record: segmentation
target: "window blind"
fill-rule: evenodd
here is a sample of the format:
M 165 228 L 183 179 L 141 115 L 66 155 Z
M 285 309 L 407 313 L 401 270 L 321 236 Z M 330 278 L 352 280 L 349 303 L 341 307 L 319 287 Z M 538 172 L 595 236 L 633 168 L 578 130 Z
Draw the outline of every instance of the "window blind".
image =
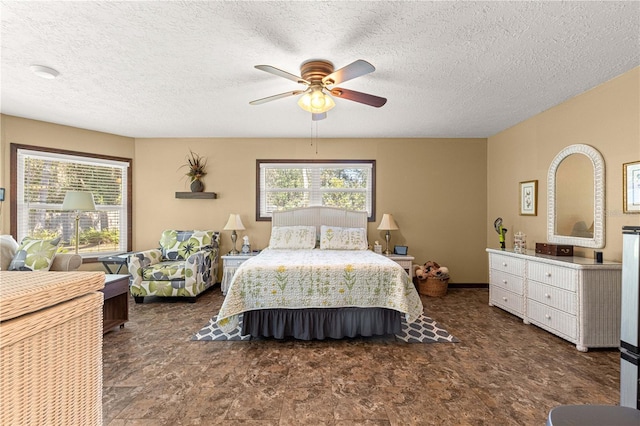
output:
M 351 162 L 342 161 L 336 162 L 271 162 L 267 160 L 258 160 L 259 168 L 258 202 L 259 206 L 259 218 L 270 218 L 273 211 L 279 210 L 317 205 L 338 207 L 358 211 L 366 211 L 371 218 L 373 214 L 374 161 Z
M 72 248 L 75 244 L 75 211 L 62 211 L 62 204 L 67 190 L 90 191 L 93 195 L 97 210 L 93 212 L 80 212 L 79 229 L 80 254 L 85 257 L 126 251 L 128 245 L 127 236 L 127 212 L 128 162 L 24 149 L 17 149 L 17 236 L 19 241 L 28 236 L 38 238 L 62 238 L 62 246 Z

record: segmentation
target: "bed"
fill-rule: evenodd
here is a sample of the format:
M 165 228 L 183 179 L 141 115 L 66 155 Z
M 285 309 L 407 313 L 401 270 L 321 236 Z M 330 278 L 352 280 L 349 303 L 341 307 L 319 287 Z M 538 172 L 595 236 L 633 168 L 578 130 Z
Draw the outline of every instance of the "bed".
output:
M 244 262 L 235 273 L 222 306 L 217 316 L 217 324 L 225 331 L 241 326 L 242 334 L 257 337 L 294 338 L 303 340 L 396 334 L 400 332 L 402 321 L 413 322 L 424 312 L 420 297 L 406 271 L 394 261 L 368 250 L 366 213 L 327 207 L 310 207 L 279 212 L 274 212 L 269 247 Z

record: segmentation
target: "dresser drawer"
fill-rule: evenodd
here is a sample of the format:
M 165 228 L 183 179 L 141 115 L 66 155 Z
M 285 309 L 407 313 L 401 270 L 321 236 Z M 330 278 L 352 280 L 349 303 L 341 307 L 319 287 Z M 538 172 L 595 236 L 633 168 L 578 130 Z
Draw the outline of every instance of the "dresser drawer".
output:
M 495 254 L 490 254 L 490 268 L 496 270 L 509 273 L 515 275 L 520 276 L 524 275 L 525 264 L 525 260 L 503 255 Z
M 493 286 L 497 286 L 510 291 L 519 295 L 524 295 L 524 288 L 523 280 L 522 276 L 517 276 L 506 273 L 502 271 L 498 270 L 490 269 L 490 284 Z
M 576 339 L 577 335 L 577 325 L 576 316 L 565 313 L 553 308 L 530 299 L 527 300 L 527 316 L 530 321 L 535 323 L 540 326 L 550 329 L 568 337 L 571 339 Z
M 534 281 L 528 281 L 527 294 L 528 298 L 570 314 L 575 315 L 577 312 L 577 296 L 575 292 L 568 291 L 557 287 L 551 286 Z
M 539 262 L 530 262 L 528 268 L 529 268 L 528 275 L 529 280 L 537 281 L 546 284 L 558 287 L 571 291 L 576 291 L 578 274 L 577 270 L 548 264 Z
M 490 291 L 490 300 L 493 305 L 497 306 L 516 313 L 521 316 L 523 315 L 523 296 L 515 294 L 500 287 L 491 286 Z

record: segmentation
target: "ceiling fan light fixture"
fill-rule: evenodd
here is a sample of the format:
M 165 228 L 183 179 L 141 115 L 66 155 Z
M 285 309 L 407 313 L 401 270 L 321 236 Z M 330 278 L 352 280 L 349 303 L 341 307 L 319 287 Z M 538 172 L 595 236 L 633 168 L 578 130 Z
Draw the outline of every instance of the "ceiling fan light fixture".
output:
M 320 89 L 314 89 L 304 94 L 304 95 L 299 98 L 298 103 L 299 106 L 306 111 L 316 114 L 326 112 L 335 107 L 335 103 L 331 97 L 326 94 Z
M 295 75 L 269 65 L 255 65 L 256 69 L 306 85 L 305 90 L 295 90 L 248 102 L 252 105 L 258 105 L 286 97 L 302 95 L 298 100 L 298 105 L 304 110 L 312 113 L 312 121 L 318 121 L 326 118 L 326 112 L 335 107 L 333 96 L 378 108 L 384 105 L 388 99 L 377 96 L 333 86 L 372 72 L 376 69 L 366 61 L 359 59 L 337 70 L 334 69 L 334 65 L 330 61 L 319 59 L 313 59 L 302 63 L 300 67 L 301 77 Z

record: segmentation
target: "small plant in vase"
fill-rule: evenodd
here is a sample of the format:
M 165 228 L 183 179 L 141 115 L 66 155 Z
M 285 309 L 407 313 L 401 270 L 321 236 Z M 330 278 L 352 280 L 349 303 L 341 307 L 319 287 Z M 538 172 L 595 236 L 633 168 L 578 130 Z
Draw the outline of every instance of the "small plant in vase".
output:
M 184 166 L 188 167 L 188 171 L 186 175 L 191 180 L 190 188 L 192 192 L 202 192 L 204 189 L 204 184 L 200 179 L 208 173 L 205 170 L 206 164 L 207 162 L 205 158 L 190 150 L 190 154 L 187 157 L 187 164 Z

